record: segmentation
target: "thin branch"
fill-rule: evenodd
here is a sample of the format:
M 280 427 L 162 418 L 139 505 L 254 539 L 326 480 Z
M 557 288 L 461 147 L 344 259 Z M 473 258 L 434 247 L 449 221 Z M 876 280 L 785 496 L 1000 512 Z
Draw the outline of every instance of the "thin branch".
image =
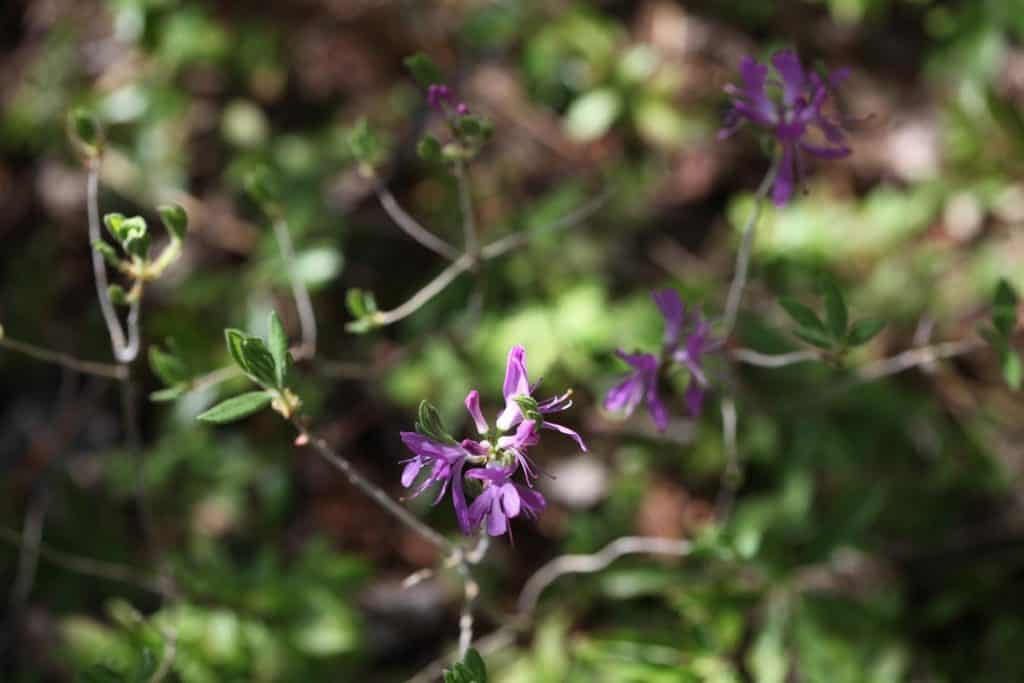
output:
M 507 648 L 515 643 L 516 633 L 514 628 L 506 626 L 472 642 L 472 647 L 485 657 Z M 451 662 L 453 654 L 447 654 L 434 660 L 409 679 L 406 683 L 432 683 L 437 680 L 443 671 Z
M 33 497 L 26 515 L 22 533 L 23 542 L 20 549 L 16 578 L 12 588 L 10 601 L 13 613 L 18 613 L 27 601 L 34 584 L 39 557 L 40 545 L 47 512 L 49 508 L 50 496 L 48 487 L 44 484 L 42 488 L 37 495 Z
M 97 362 L 80 360 L 62 352 L 53 351 L 3 336 L 0 339 L 0 346 L 23 354 L 44 362 L 53 363 L 71 370 L 85 374 L 118 380 L 122 379 L 127 376 L 127 371 L 123 365 L 116 365 Z
M 460 634 L 459 638 L 458 657 L 461 661 L 472 643 L 474 622 L 473 607 L 480 590 L 479 585 L 472 576 L 467 563 L 463 562 L 459 564 L 459 571 L 462 578 L 464 593 L 464 598 L 459 621 Z
M 722 398 L 721 407 L 723 430 L 723 439 L 726 462 L 722 472 L 718 496 L 716 502 L 716 516 L 719 524 L 723 524 L 730 514 L 735 495 L 741 480 L 741 472 L 737 442 L 737 414 L 735 402 L 732 398 Z
M 163 653 L 159 667 L 148 680 L 148 683 L 160 683 L 170 672 L 176 657 L 178 641 L 178 630 L 173 626 L 169 626 L 165 632 L 165 639 Z
M 161 581 L 156 578 L 141 573 L 131 567 L 63 552 L 40 543 L 38 547 L 39 556 L 54 565 L 76 573 L 106 580 L 128 584 L 160 596 L 166 596 L 168 591 Z M 30 540 L 25 538 L 15 530 L 0 527 L 0 540 L 14 546 L 19 547 Z
M 102 239 L 101 234 L 98 203 L 99 159 L 94 159 L 87 163 L 87 206 L 89 237 L 89 249 L 91 253 L 95 284 L 102 314 L 108 330 L 115 359 L 122 363 L 131 362 L 137 353 L 137 346 L 133 349 L 130 341 L 126 341 L 126 336 L 119 320 L 113 303 L 110 299 L 108 290 L 109 282 L 104 257 L 92 245 Z
M 690 554 L 691 546 L 690 541 L 655 537 L 621 537 L 610 543 L 596 553 L 587 555 L 564 555 L 551 560 L 534 573 L 526 583 L 519 596 L 517 604 L 520 617 L 526 620 L 531 618 L 541 594 L 551 584 L 559 578 L 567 574 L 580 573 L 593 573 L 603 570 L 620 557 L 631 554 L 651 554 L 681 557 Z
M 854 384 L 869 382 L 900 373 L 917 366 L 924 365 L 966 354 L 985 347 L 986 343 L 980 339 L 975 338 L 941 343 L 925 347 L 909 350 L 864 366 L 858 371 L 857 376 L 850 382 Z
M 476 260 L 471 254 L 463 254 L 431 281 L 404 303 L 393 309 L 376 313 L 372 321 L 378 326 L 385 326 L 397 322 L 414 313 L 442 291 L 461 274 L 471 269 Z M 539 229 L 514 234 L 483 246 L 480 250 L 480 259 L 487 260 L 497 258 L 512 250 L 526 245 L 531 234 L 554 231 L 571 227 L 587 218 L 603 205 L 611 194 L 610 190 L 564 217 Z
M 447 287 L 456 277 L 470 269 L 474 261 L 470 255 L 462 255 L 425 286 L 415 293 L 409 300 L 397 307 L 388 311 L 381 311 L 374 315 L 373 320 L 376 325 L 381 326 L 392 324 L 414 313 Z
M 548 234 L 562 230 L 569 229 L 588 219 L 607 203 L 615 191 L 609 187 L 596 197 L 564 216 L 546 225 L 530 230 L 518 232 L 495 241 L 481 248 L 481 255 L 484 260 L 495 258 L 515 249 L 525 246 L 533 236 Z
M 735 274 L 728 293 L 724 317 L 724 325 L 723 338 L 728 337 L 734 328 L 748 278 L 749 262 L 752 251 L 756 224 L 759 218 L 764 200 L 777 172 L 779 162 L 777 157 L 773 161 L 754 197 L 754 206 L 743 229 L 741 244 L 737 257 Z
M 810 349 L 777 354 L 765 354 L 752 349 L 740 348 L 730 352 L 731 357 L 738 362 L 765 368 L 778 368 L 790 365 L 820 360 L 821 356 L 820 352 Z
M 436 547 L 457 564 L 463 561 L 463 551 L 435 530 L 421 521 L 407 509 L 398 503 L 379 487 L 366 478 L 346 459 L 337 453 L 321 438 L 311 435 L 299 419 L 295 416 L 290 420 L 299 433 L 298 444 L 309 443 L 320 456 L 343 473 L 350 483 L 372 499 L 394 517 Z
M 397 225 L 408 235 L 422 245 L 450 261 L 455 261 L 460 257 L 460 253 L 449 243 L 430 232 L 405 211 L 386 187 L 379 183 L 374 186 L 377 197 L 382 207 L 392 220 Z
M 308 290 L 296 268 L 296 260 L 289 229 L 286 220 L 282 217 L 275 217 L 272 222 L 275 235 L 292 290 L 293 297 L 300 323 L 301 337 L 300 355 L 305 358 L 311 358 L 315 355 L 317 342 L 317 326 L 315 313 Z

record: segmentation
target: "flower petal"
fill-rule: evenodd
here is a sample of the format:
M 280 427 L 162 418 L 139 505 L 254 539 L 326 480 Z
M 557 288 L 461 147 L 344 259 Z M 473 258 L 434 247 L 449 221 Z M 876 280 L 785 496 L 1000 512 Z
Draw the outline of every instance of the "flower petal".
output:
M 406 488 L 410 487 L 415 480 L 421 469 L 424 463 L 422 457 L 419 457 L 409 460 L 402 472 L 401 479 L 402 486 Z
M 501 507 L 498 497 L 494 495 L 487 517 L 487 533 L 492 536 L 499 536 L 505 533 L 508 529 L 507 518 Z
M 503 389 L 503 394 L 506 399 L 515 395 L 529 394 L 530 390 L 525 363 L 525 350 L 520 344 L 512 347 L 508 355 L 506 372 Z
M 792 144 L 787 144 L 783 146 L 783 152 L 773 185 L 772 196 L 774 204 L 779 207 L 784 206 L 792 196 L 794 188 L 795 158 L 796 151 Z
M 514 518 L 520 514 L 520 497 L 517 489 L 514 484 L 509 483 L 502 486 L 499 493 L 503 509 L 508 518 Z
M 672 288 L 652 292 L 652 296 L 665 321 L 664 342 L 665 347 L 671 349 L 677 346 L 685 315 L 685 306 L 677 291 Z
M 664 404 L 661 400 L 656 389 L 652 387 L 651 391 L 648 393 L 647 402 L 647 407 L 658 431 L 663 433 L 667 428 L 669 419 L 668 412 Z
M 782 79 L 783 91 L 783 99 L 787 109 L 795 106 L 801 97 L 805 84 L 804 72 L 798 56 L 794 50 L 786 49 L 775 53 L 771 59 L 772 63 Z
M 476 426 L 477 431 L 482 435 L 487 433 L 489 429 L 488 425 L 482 413 L 480 406 L 480 393 L 476 390 L 471 390 L 465 399 L 465 405 Z
M 563 425 L 545 421 L 542 426 L 544 428 L 553 430 L 568 436 L 576 441 L 577 444 L 581 451 L 586 452 L 588 450 L 580 435 L 575 431 Z
M 691 378 L 687 389 L 685 393 L 685 398 L 690 414 L 695 417 L 699 417 L 702 411 L 702 406 L 704 398 L 704 390 L 695 378 Z

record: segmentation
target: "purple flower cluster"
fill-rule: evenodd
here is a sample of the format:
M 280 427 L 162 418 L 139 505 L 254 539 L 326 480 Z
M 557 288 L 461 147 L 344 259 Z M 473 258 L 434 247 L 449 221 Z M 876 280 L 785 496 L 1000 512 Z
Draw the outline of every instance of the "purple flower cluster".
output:
M 690 377 L 685 397 L 689 412 L 695 416 L 700 414 L 708 381 L 702 366 L 703 356 L 713 348 L 709 325 L 696 310 L 688 317 L 684 304 L 675 290 L 667 289 L 653 292 L 652 296 L 665 321 L 664 337 L 660 356 L 649 353 L 627 353 L 620 349 L 615 353 L 634 370 L 607 393 L 604 403 L 605 410 L 631 415 L 640 403 L 645 402 L 658 431 L 664 431 L 668 424 L 668 412 L 658 393 L 658 380 L 661 373 L 676 364 L 688 370 Z
M 792 50 L 780 50 L 770 58 L 779 80 L 769 77 L 769 68 L 749 56 L 743 57 L 740 68 L 743 86 L 727 85 L 726 91 L 732 99 L 732 107 L 727 115 L 724 127 L 719 133 L 719 139 L 728 138 L 746 121 L 771 132 L 782 152 L 772 191 L 774 203 L 780 207 L 789 200 L 803 176 L 803 154 L 825 159 L 837 159 L 851 154 L 841 124 L 828 118 L 822 110 L 831 92 L 839 87 L 850 73 L 845 69 L 835 71 L 824 80 L 815 72 L 806 74 L 796 53 Z M 813 129 L 818 129 L 822 138 L 821 144 L 808 140 Z
M 503 390 L 505 404 L 492 427 L 481 412 L 479 391 L 473 390 L 466 396 L 465 404 L 479 435 L 478 439 L 465 439 L 459 443 L 447 435 L 401 432 L 401 439 L 415 456 L 407 461 L 401 477 L 402 485 L 410 489 L 424 468 L 428 474 L 410 494 L 415 497 L 432 485 L 441 484 L 435 503 L 439 502 L 450 487 L 458 523 L 467 536 L 483 526 L 489 535 L 496 536 L 510 531 L 509 521 L 521 514 L 534 518 L 546 505 L 544 497 L 532 488 L 537 475 L 526 451 L 539 442 L 541 429 L 549 429 L 572 437 L 583 452 L 587 450 L 579 434 L 568 427 L 548 421 L 546 415 L 564 411 L 572 406 L 571 391 L 540 402 L 532 396 L 537 384 L 530 385 L 526 368 L 525 349 L 517 345 L 509 352 Z M 466 503 L 465 478 L 476 480 L 484 488 L 471 504 Z M 523 484 L 513 480 L 521 472 Z
M 451 112 L 458 116 L 464 116 L 469 114 L 469 107 L 463 102 L 457 101 L 451 88 L 445 84 L 433 84 L 428 87 L 427 94 L 427 101 L 431 108 L 442 114 L 447 114 Z

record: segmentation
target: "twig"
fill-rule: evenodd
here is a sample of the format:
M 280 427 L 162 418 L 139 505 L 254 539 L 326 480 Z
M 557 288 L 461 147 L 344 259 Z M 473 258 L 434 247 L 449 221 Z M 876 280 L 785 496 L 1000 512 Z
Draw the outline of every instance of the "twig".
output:
M 117 316 L 113 303 L 110 299 L 108 290 L 109 284 L 104 257 L 92 245 L 101 239 L 101 235 L 98 202 L 99 166 L 100 162 L 98 158 L 89 161 L 87 165 L 87 206 L 89 237 L 89 249 L 91 253 L 95 283 L 100 306 L 109 334 L 115 359 L 122 363 L 130 362 L 138 354 L 138 336 L 137 332 L 138 304 L 134 303 L 129 315 L 129 338 L 126 342 L 126 335 Z M 134 312 L 135 331 L 134 344 L 132 342 L 132 312 Z
M 737 442 L 737 414 L 735 402 L 732 398 L 724 397 L 721 403 L 721 407 L 723 430 L 723 439 L 726 462 L 722 472 L 719 490 L 716 502 L 716 515 L 719 525 L 723 524 L 728 517 L 741 479 L 741 472 Z
M 460 256 L 458 250 L 447 242 L 433 234 L 419 223 L 408 213 L 401 206 L 392 194 L 382 184 L 376 183 L 375 190 L 377 197 L 382 207 L 392 220 L 407 234 L 422 245 L 450 261 L 456 261 Z
M 470 573 L 467 562 L 460 562 L 459 567 L 459 572 L 462 579 L 464 591 L 464 599 L 459 621 L 459 630 L 460 628 L 458 655 L 459 659 L 463 658 L 469 648 L 473 638 L 473 630 L 474 624 L 473 607 L 480 590 L 479 585 Z
M 41 542 L 38 547 L 39 556 L 54 565 L 79 574 L 112 581 L 129 584 L 162 597 L 167 595 L 168 591 L 161 581 L 156 578 L 145 575 L 128 566 L 71 554 L 51 548 Z M 0 540 L 14 546 L 19 547 L 28 540 L 15 530 L 0 527 Z
M 765 368 L 778 368 L 790 365 L 819 360 L 821 359 L 821 354 L 815 350 L 802 350 L 778 354 L 765 354 L 752 349 L 740 348 L 730 352 L 731 357 L 738 362 Z
M 773 161 L 754 197 L 754 206 L 743 229 L 741 245 L 737 255 L 736 270 L 728 293 L 724 317 L 724 330 L 721 336 L 725 338 L 730 335 L 734 327 L 748 278 L 749 262 L 753 245 L 756 224 L 760 215 L 763 202 L 776 174 L 779 162 L 777 156 Z
M 463 551 L 435 530 L 421 521 L 404 507 L 398 503 L 379 487 L 367 479 L 347 460 L 334 451 L 324 440 L 309 433 L 299 418 L 294 417 L 290 420 L 299 433 L 299 443 L 309 443 L 322 458 L 341 471 L 352 484 L 401 522 L 440 550 L 457 564 L 462 561 Z
M 460 275 L 472 268 L 476 260 L 471 254 L 463 254 L 431 281 L 404 303 L 393 309 L 376 313 L 372 321 L 378 326 L 385 326 L 401 320 L 415 312 L 443 290 Z M 570 227 L 584 220 L 599 208 L 612 195 L 610 190 L 564 217 L 548 225 L 538 229 L 514 234 L 481 247 L 479 257 L 483 260 L 494 259 L 512 250 L 526 245 L 531 234 L 553 231 Z
M 392 324 L 410 315 L 415 312 L 447 287 L 458 276 L 471 268 L 474 260 L 470 255 L 462 255 L 426 285 L 414 294 L 409 300 L 397 307 L 388 311 L 381 311 L 374 315 L 373 320 L 376 325 L 381 326 Z
M 53 363 L 77 372 L 112 379 L 121 380 L 127 375 L 127 371 L 123 365 L 116 365 L 97 362 L 80 360 L 62 352 L 53 351 L 3 336 L 0 340 L 0 346 L 23 354 L 44 362 Z
M 530 230 L 518 232 L 495 241 L 483 247 L 480 254 L 484 260 L 495 258 L 515 249 L 525 246 L 534 235 L 548 234 L 573 227 L 589 218 L 609 200 L 615 191 L 608 187 L 598 196 L 564 216 L 546 225 Z
M 22 535 L 23 542 L 19 556 L 17 574 L 12 588 L 10 601 L 12 612 L 18 613 L 26 602 L 31 592 L 35 577 L 38 563 L 41 539 L 50 500 L 49 489 L 44 483 L 43 487 L 31 502 L 25 520 Z
M 148 680 L 148 683 L 160 683 L 170 672 L 176 657 L 178 640 L 178 630 L 173 626 L 168 626 L 165 632 L 165 639 L 163 653 L 159 667 Z
M 900 373 L 916 366 L 929 364 L 937 361 L 951 358 L 972 352 L 986 346 L 983 340 L 975 338 L 941 343 L 920 348 L 908 350 L 891 357 L 880 360 L 862 367 L 851 383 L 856 384 L 874 381 L 889 376 Z
M 514 628 L 506 626 L 472 642 L 472 647 L 485 657 L 508 647 L 515 643 L 516 633 Z M 409 679 L 406 683 L 433 683 L 451 661 L 452 655 L 447 654 L 434 660 Z
M 296 262 L 294 250 L 287 222 L 283 217 L 278 216 L 272 220 L 275 235 L 292 290 L 293 297 L 300 323 L 302 341 L 299 354 L 304 358 L 311 358 L 315 355 L 317 342 L 317 326 L 315 314 L 308 290 L 296 269 Z
M 617 538 L 596 553 L 587 555 L 564 555 L 551 560 L 534 573 L 526 583 L 519 596 L 517 604 L 519 616 L 525 620 L 531 619 L 540 596 L 547 587 L 563 575 L 574 573 L 594 573 L 602 570 L 620 557 L 630 554 L 652 554 L 682 557 L 690 553 L 691 547 L 690 541 L 655 537 L 634 537 Z

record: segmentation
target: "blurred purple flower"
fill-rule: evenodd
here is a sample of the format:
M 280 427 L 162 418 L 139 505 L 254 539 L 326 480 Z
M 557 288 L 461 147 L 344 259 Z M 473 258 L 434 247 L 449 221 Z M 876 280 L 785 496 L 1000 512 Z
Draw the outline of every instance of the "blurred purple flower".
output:
M 666 322 L 661 355 L 646 353 L 628 353 L 620 349 L 615 353 L 634 370 L 608 391 L 604 403 L 605 409 L 611 412 L 621 412 L 628 416 L 644 401 L 658 431 L 664 431 L 668 424 L 668 412 L 658 393 L 659 375 L 664 366 L 674 363 L 684 366 L 691 375 L 685 398 L 690 413 L 695 416 L 700 414 L 708 382 L 702 367 L 703 356 L 714 347 L 710 334 L 710 326 L 696 310 L 688 319 L 683 302 L 675 290 L 667 289 L 653 292 L 652 296 Z M 689 326 L 689 330 L 682 345 L 684 331 Z
M 769 79 L 768 68 L 748 55 L 742 59 L 740 70 L 743 86 L 726 85 L 726 91 L 732 99 L 732 105 L 718 138 L 723 139 L 733 135 L 745 121 L 770 131 L 781 148 L 781 156 L 775 177 L 772 193 L 774 203 L 781 207 L 789 200 L 796 186 L 803 180 L 803 153 L 824 159 L 837 159 L 851 154 L 841 124 L 828 118 L 822 110 L 831 92 L 839 87 L 849 74 L 847 69 L 837 70 L 827 77 L 827 85 L 816 72 L 806 74 L 795 51 L 788 49 L 776 52 L 770 59 L 779 80 Z M 806 140 L 812 126 L 822 133 L 825 144 L 818 144 Z M 769 94 L 768 85 L 778 90 L 778 94 Z
M 484 523 L 488 535 L 499 536 L 510 530 L 508 522 L 522 513 L 533 519 L 546 505 L 546 501 L 540 493 L 511 480 L 516 468 L 511 468 L 479 468 L 471 470 L 466 476 L 486 482 L 484 490 L 473 502 L 469 509 L 468 515 L 470 530 L 476 530 Z
M 442 499 L 451 481 L 453 503 L 459 524 L 464 533 L 469 533 L 469 521 L 463 489 L 463 468 L 471 451 L 467 450 L 466 444 L 443 444 L 417 432 L 401 432 L 400 436 L 404 444 L 416 455 L 412 458 L 404 461 L 405 465 L 401 478 L 402 485 L 407 488 L 411 487 L 424 466 L 434 465 L 428 475 L 408 497 L 416 497 L 432 484 L 441 483 L 441 488 L 434 502 L 435 505 Z
M 657 393 L 657 383 L 659 367 L 659 360 L 655 355 L 643 353 L 630 354 L 618 349 L 615 353 L 635 370 L 623 380 L 608 391 L 604 403 L 605 409 L 612 412 L 623 412 L 627 417 L 632 414 L 641 401 L 646 401 L 648 409 L 659 431 L 663 431 L 667 428 L 668 420 L 667 412 Z
M 463 102 L 457 102 L 452 90 L 447 84 L 431 84 L 427 90 L 427 101 L 430 107 L 439 113 L 443 114 L 447 114 L 449 110 L 453 110 L 457 116 L 465 116 L 469 114 L 469 107 Z

